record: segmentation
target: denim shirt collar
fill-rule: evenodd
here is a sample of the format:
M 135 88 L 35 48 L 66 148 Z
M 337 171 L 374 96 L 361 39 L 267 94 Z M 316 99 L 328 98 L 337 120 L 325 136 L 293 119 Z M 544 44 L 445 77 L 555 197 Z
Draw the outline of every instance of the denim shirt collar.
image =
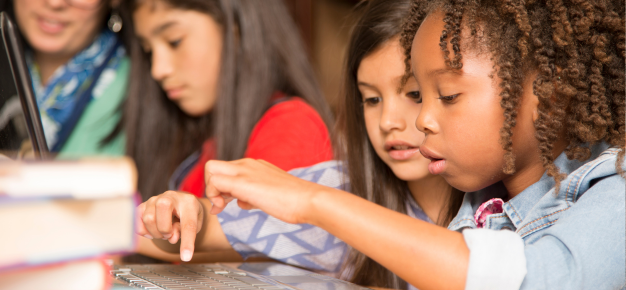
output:
M 540 180 L 530 186 L 503 205 L 503 213 L 491 215 L 487 220 L 484 228 L 501 229 L 507 229 L 518 231 L 523 237 L 526 230 L 533 230 L 533 214 L 543 214 L 547 211 L 559 212 L 569 208 L 575 197 L 566 179 L 562 183 L 558 194 L 554 194 L 555 183 L 553 178 L 544 173 Z M 459 231 L 466 228 L 477 228 L 474 219 L 474 214 L 480 205 L 491 198 L 499 198 L 506 199 L 508 192 L 501 181 L 478 191 L 466 193 L 459 212 L 449 225 L 448 229 Z M 585 161 L 569 160 L 564 152 L 553 162 L 563 174 L 569 175 L 589 161 L 596 158 L 609 147 L 605 142 L 591 147 L 591 158 Z M 497 220 L 497 228 L 491 223 Z

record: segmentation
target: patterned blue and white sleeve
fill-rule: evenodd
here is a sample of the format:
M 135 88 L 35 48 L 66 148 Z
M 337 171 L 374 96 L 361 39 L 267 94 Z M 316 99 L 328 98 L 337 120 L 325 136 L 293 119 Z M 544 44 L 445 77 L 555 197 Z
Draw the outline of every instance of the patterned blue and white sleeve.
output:
M 335 273 L 339 271 L 344 259 L 347 247 L 345 243 L 322 229 L 308 224 L 289 224 L 272 217 L 260 210 L 243 210 L 238 207 L 236 202 L 231 202 L 218 216 L 222 229 L 233 248 L 245 258 L 256 256 L 266 256 L 290 264 L 316 270 Z M 288 173 L 297 177 L 323 185 L 339 189 L 346 190 L 348 186 L 348 178 L 343 172 L 340 161 L 327 161 L 310 167 L 295 169 Z

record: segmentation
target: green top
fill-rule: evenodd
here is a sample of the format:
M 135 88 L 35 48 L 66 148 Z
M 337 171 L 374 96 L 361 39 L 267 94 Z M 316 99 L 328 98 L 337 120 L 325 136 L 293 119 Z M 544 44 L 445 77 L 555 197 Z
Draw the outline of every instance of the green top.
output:
M 103 73 L 97 82 L 111 82 L 100 90 L 101 84 L 97 84 L 94 89 L 93 98 L 87 106 L 71 134 L 59 153 L 57 157 L 62 158 L 69 158 L 87 156 L 122 156 L 125 152 L 125 136 L 123 132 L 118 135 L 110 142 L 100 147 L 101 140 L 110 134 L 118 123 L 121 117 L 121 105 L 125 97 L 129 77 L 130 63 L 128 57 L 125 57 L 119 64 L 115 73 Z

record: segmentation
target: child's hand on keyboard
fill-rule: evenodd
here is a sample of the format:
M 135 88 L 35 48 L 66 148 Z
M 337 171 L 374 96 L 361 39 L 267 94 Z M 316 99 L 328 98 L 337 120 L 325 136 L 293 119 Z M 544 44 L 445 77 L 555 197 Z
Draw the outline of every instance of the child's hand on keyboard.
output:
M 152 197 L 137 207 L 136 227 L 136 233 L 149 239 L 157 238 L 167 240 L 172 244 L 178 243 L 179 238 L 181 241 L 180 253 L 182 261 L 190 261 L 194 251 L 196 234 L 202 229 L 204 218 L 204 208 L 202 204 L 194 195 L 182 192 L 170 191 L 165 192 L 165 193 Z

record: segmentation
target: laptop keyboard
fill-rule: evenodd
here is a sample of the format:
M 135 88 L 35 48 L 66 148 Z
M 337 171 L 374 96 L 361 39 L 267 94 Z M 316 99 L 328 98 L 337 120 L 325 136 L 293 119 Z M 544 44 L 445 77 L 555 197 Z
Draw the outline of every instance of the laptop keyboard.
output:
M 267 281 L 263 281 L 244 272 L 237 271 L 217 265 L 157 265 L 133 265 L 115 266 L 115 270 L 111 270 L 111 274 L 117 278 L 129 283 L 128 285 L 143 289 L 177 289 L 228 290 L 283 290 L 288 288 L 279 286 Z

